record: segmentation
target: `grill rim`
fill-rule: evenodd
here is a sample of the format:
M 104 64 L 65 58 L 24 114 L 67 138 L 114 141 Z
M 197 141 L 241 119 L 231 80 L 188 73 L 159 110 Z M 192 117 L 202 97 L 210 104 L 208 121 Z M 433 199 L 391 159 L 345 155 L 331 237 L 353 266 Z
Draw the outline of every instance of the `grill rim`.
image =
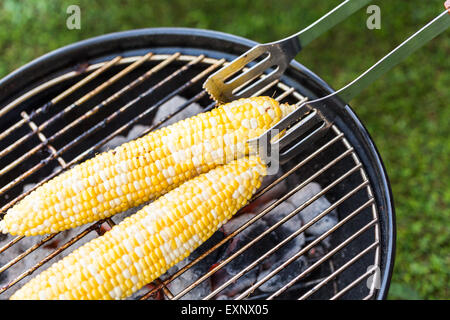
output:
M 179 51 L 181 37 L 187 48 L 198 48 L 204 52 L 213 51 L 219 51 L 224 56 L 234 56 L 239 55 L 251 47 L 257 44 L 257 42 L 241 37 L 221 32 L 202 29 L 184 28 L 146 28 L 107 34 L 71 44 L 44 55 L 19 68 L 0 80 L 0 104 L 5 106 L 16 98 L 21 92 L 30 90 L 30 84 L 38 85 L 42 79 L 52 74 L 57 70 L 61 71 L 70 66 L 78 65 L 83 60 L 90 60 L 106 54 L 113 54 L 117 51 L 132 51 L 141 48 L 150 49 L 156 52 L 162 47 L 174 47 Z M 347 139 L 352 138 L 359 143 L 352 143 L 358 155 L 367 154 L 372 156 L 364 162 L 369 161 L 372 166 L 363 166 L 369 175 L 376 178 L 376 184 L 371 183 L 374 190 L 380 218 L 386 225 L 381 228 L 382 237 L 386 241 L 384 246 L 380 245 L 385 261 L 380 261 L 383 268 L 381 284 L 375 299 L 385 299 L 387 295 L 394 265 L 396 232 L 395 223 L 395 212 L 392 192 L 386 170 L 379 153 L 369 133 L 351 107 L 342 103 L 337 103 L 342 107 L 338 111 L 343 119 L 338 118 L 334 119 L 341 123 L 345 119 L 344 126 L 338 125 L 340 129 L 347 128 L 351 134 L 346 134 Z M 315 91 L 330 93 L 334 91 L 325 81 L 297 61 L 293 61 L 285 74 L 296 80 L 303 79 L 308 81 L 309 87 L 313 86 Z M 0 111 L 4 112 L 4 106 Z

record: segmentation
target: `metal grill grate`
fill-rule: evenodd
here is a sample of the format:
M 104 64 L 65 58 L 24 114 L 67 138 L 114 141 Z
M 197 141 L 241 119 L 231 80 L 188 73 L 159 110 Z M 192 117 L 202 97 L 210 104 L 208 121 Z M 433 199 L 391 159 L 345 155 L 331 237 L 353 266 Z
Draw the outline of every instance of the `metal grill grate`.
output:
M 319 139 L 316 146 L 282 168 L 284 172 L 265 184 L 247 207 L 268 195 L 281 183 L 289 179 L 297 181 L 292 188 L 256 212 L 254 216 L 222 239 L 218 240 L 182 268 L 153 282 L 137 298 L 144 299 L 163 295 L 166 299 L 180 299 L 222 269 L 239 256 L 253 250 L 263 238 L 323 196 L 330 200 L 331 205 L 312 220 L 273 246 L 265 248 L 264 252 L 205 296 L 199 298 L 217 298 L 220 292 L 237 281 L 319 220 L 334 210 L 339 212 L 339 222 L 321 235 L 311 240 L 295 254 L 239 294 L 234 298 L 283 298 L 288 293 L 301 299 L 312 298 L 344 298 L 353 291 L 363 292 L 363 299 L 373 298 L 376 290 L 376 281 L 364 282 L 379 271 L 380 259 L 380 234 L 377 211 L 369 180 L 356 153 L 337 126 L 332 126 L 328 133 Z M 149 122 L 160 107 L 178 95 L 186 97 L 172 112 L 160 119 L 153 119 L 153 125 L 140 132 L 140 136 L 164 125 L 176 115 L 191 115 L 186 111 L 194 104 L 199 104 L 207 111 L 215 106 L 200 87 L 206 77 L 226 63 L 224 59 L 213 59 L 203 55 L 193 56 L 176 53 L 169 55 L 148 53 L 142 56 L 119 57 L 66 72 L 31 89 L 1 109 L 0 116 L 10 119 L 8 127 L 0 133 L 0 202 L 2 214 L 37 187 L 71 166 L 92 156 L 114 137 L 125 134 L 136 124 Z M 20 270 L 0 288 L 0 298 L 6 298 L 33 274 L 42 270 L 43 265 L 72 251 L 75 244 L 104 233 L 124 217 L 119 215 L 79 229 L 62 243 L 56 242 L 59 234 L 37 237 L 19 254 L 0 266 L 0 276 L 13 269 L 20 269 L 21 261 L 55 242 L 55 247 L 35 264 Z M 179 292 L 171 292 L 169 284 L 208 257 L 312 181 L 320 181 L 322 189 L 250 241 L 216 264 Z M 269 295 L 262 295 L 257 289 L 300 257 L 307 254 L 323 241 L 332 237 L 332 246 L 305 269 L 300 271 L 285 285 Z M 294 89 L 281 82 L 273 82 L 257 94 L 271 95 L 281 102 L 300 103 L 307 99 Z M 7 237 L 0 249 L 0 257 L 23 241 L 23 237 Z M 362 237 L 366 238 L 365 248 L 352 249 L 352 244 Z M 364 260 L 364 271 L 355 272 L 352 267 Z M 36 183 L 31 189 L 23 191 L 28 183 Z M 36 101 L 49 101 L 37 108 Z M 352 196 L 359 194 L 357 202 Z M 345 273 L 353 274 L 342 279 Z

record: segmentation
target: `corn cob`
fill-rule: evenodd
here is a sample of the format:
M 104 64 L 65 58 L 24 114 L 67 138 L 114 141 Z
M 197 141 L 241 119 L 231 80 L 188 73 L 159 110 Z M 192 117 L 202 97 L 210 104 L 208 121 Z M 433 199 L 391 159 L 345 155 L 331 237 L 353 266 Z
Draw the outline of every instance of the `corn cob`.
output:
M 156 278 L 187 256 L 196 248 L 210 237 L 219 227 L 230 219 L 239 209 L 245 205 L 259 187 L 267 169 L 258 157 L 250 156 L 233 161 L 190 180 L 146 206 L 135 214 L 125 219 L 102 236 L 90 241 L 44 271 L 25 285 L 13 295 L 11 299 L 120 299 L 128 296 Z
M 150 133 L 142 138 L 126 143 L 114 149 L 86 161 L 65 172 L 39 187 L 11 208 L 0 223 L 0 232 L 26 236 L 53 233 L 105 218 L 156 198 L 195 176 L 239 157 L 248 152 L 247 140 L 258 136 L 271 127 L 283 117 L 292 111 L 294 107 L 285 104 L 281 105 L 275 100 L 268 97 L 257 97 L 246 99 L 241 99 L 221 106 L 208 112 L 189 118 Z

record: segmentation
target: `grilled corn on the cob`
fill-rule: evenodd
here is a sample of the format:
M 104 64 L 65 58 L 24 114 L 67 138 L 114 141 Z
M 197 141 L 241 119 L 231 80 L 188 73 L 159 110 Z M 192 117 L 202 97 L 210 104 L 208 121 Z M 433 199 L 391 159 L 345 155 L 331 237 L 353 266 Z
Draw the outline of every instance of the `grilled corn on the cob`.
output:
M 258 157 L 252 156 L 239 159 L 217 168 L 188 181 L 145 207 L 135 214 L 125 219 L 102 236 L 90 241 L 44 271 L 14 294 L 11 299 L 120 299 L 128 296 L 156 278 L 188 255 L 197 247 L 206 240 L 223 224 L 245 205 L 259 187 L 267 169 Z
M 53 233 L 105 218 L 156 198 L 191 178 L 239 157 L 248 152 L 247 140 L 260 135 L 293 110 L 294 106 L 284 104 L 280 105 L 277 101 L 268 97 L 255 97 L 228 103 L 210 111 L 181 121 L 150 133 L 144 137 L 131 141 L 82 163 L 65 172 L 39 187 L 11 208 L 0 223 L 0 232 L 27 236 L 40 234 Z

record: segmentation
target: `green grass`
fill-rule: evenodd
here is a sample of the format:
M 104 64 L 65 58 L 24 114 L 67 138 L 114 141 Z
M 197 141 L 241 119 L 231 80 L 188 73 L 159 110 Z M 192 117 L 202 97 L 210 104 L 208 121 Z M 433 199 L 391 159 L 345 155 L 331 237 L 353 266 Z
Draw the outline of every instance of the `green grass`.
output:
M 367 127 L 378 147 L 387 169 L 392 185 L 396 208 L 398 233 L 396 261 L 389 298 L 394 299 L 449 299 L 450 251 L 450 185 L 449 181 L 450 129 L 449 123 L 450 115 L 450 43 L 448 30 L 374 84 L 353 101 L 352 105 Z M 143 1 L 133 0 L 111 1 L 72 0 L 64 1 L 27 1 L 3 0 L 0 5 L 0 77 L 4 76 L 16 68 L 37 57 L 61 46 L 90 37 L 106 33 L 137 28 L 171 26 L 213 29 L 238 35 L 262 42 L 273 41 L 294 33 L 337 4 L 340 0 L 218 1 Z M 442 11 L 442 0 L 423 1 L 419 0 L 373 1 L 381 7 L 382 30 L 367 30 L 365 22 L 368 16 L 363 9 L 314 42 L 296 58 L 336 88 L 351 80 L 390 49 Z M 81 8 L 81 30 L 69 30 L 65 27 L 66 9 L 69 4 L 78 4 Z

